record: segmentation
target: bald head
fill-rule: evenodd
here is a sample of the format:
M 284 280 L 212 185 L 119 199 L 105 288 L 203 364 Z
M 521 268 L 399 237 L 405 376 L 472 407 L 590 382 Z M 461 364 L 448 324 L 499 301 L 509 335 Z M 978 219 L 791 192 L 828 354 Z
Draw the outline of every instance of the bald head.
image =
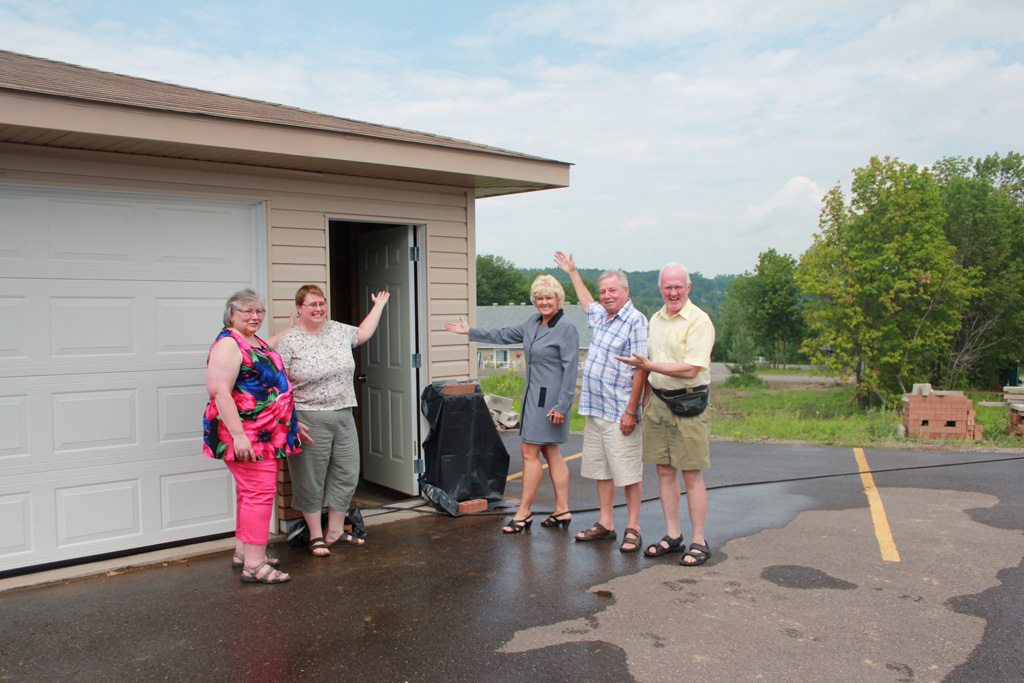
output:
M 679 313 L 687 301 L 691 286 L 690 278 L 687 269 L 678 263 L 669 263 L 663 267 L 659 275 L 659 286 L 666 308 L 667 312 L 670 317 Z

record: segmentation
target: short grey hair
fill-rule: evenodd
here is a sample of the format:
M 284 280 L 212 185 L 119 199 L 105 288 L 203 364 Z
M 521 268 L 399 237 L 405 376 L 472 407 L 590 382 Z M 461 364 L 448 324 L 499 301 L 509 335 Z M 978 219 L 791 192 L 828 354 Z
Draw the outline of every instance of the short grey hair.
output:
M 628 279 L 625 273 L 620 270 L 605 270 L 600 275 L 598 279 L 598 284 L 603 280 L 609 277 L 617 277 L 621 287 L 625 289 L 629 287 Z
M 266 302 L 262 295 L 251 288 L 247 288 L 236 292 L 227 300 L 223 317 L 224 328 L 231 328 L 231 316 L 234 311 L 253 305 L 257 305 L 266 310 Z
M 658 284 L 660 288 L 665 271 L 672 269 L 679 269 L 684 273 L 686 284 L 690 284 L 691 282 L 690 276 L 688 271 L 685 267 L 678 263 L 672 262 L 674 263 L 669 263 L 664 266 L 659 273 Z

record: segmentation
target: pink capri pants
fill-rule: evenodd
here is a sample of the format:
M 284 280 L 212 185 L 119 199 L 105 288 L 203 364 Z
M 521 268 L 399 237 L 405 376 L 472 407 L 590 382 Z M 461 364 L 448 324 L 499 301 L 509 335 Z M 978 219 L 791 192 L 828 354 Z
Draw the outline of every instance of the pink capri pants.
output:
M 237 513 L 236 538 L 244 543 L 255 545 L 264 545 L 268 544 L 270 522 L 273 512 L 278 472 L 278 459 L 265 459 L 256 461 L 246 462 L 227 460 L 225 462 L 235 479 L 237 495 Z

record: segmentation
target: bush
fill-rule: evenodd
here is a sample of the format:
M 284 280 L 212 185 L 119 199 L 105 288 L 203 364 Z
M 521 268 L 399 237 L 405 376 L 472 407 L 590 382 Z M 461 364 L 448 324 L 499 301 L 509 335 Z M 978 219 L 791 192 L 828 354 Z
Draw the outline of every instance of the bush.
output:
M 734 374 L 726 378 L 724 382 L 726 387 L 737 389 L 762 388 L 766 386 L 762 379 L 752 372 L 746 372 L 739 374 Z

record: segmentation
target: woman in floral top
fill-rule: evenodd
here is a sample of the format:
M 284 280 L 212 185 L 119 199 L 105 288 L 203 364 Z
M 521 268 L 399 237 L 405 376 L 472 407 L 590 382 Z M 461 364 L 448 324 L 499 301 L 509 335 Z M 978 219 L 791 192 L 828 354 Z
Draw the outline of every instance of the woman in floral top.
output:
M 251 288 L 234 294 L 227 302 L 224 317 L 224 328 L 213 344 L 207 362 L 207 388 L 210 398 L 204 418 L 204 456 L 224 460 L 236 481 L 237 506 L 236 550 L 232 565 L 242 569 L 242 581 L 250 583 L 284 583 L 291 577 L 277 570 L 278 559 L 267 557 L 266 552 L 277 481 L 278 459 L 299 452 L 299 428 L 290 385 L 280 356 L 255 335 L 262 325 L 266 309 L 263 298 Z
M 358 327 L 329 320 L 326 301 L 322 289 L 316 285 L 304 285 L 295 295 L 298 319 L 297 325 L 283 334 L 277 346 L 294 387 L 296 404 L 305 447 L 301 455 L 289 461 L 293 488 L 292 508 L 302 512 L 310 533 L 309 551 L 316 557 L 329 557 L 331 548 L 336 542 L 352 546 L 363 545 L 363 540 L 344 530 L 344 519 L 357 485 L 360 468 L 360 452 L 352 408 L 357 405 L 354 384 L 355 361 L 352 350 L 373 336 L 390 295 L 386 290 L 371 294 L 373 308 Z M 322 529 L 321 514 L 324 506 L 328 507 L 328 528 Z

